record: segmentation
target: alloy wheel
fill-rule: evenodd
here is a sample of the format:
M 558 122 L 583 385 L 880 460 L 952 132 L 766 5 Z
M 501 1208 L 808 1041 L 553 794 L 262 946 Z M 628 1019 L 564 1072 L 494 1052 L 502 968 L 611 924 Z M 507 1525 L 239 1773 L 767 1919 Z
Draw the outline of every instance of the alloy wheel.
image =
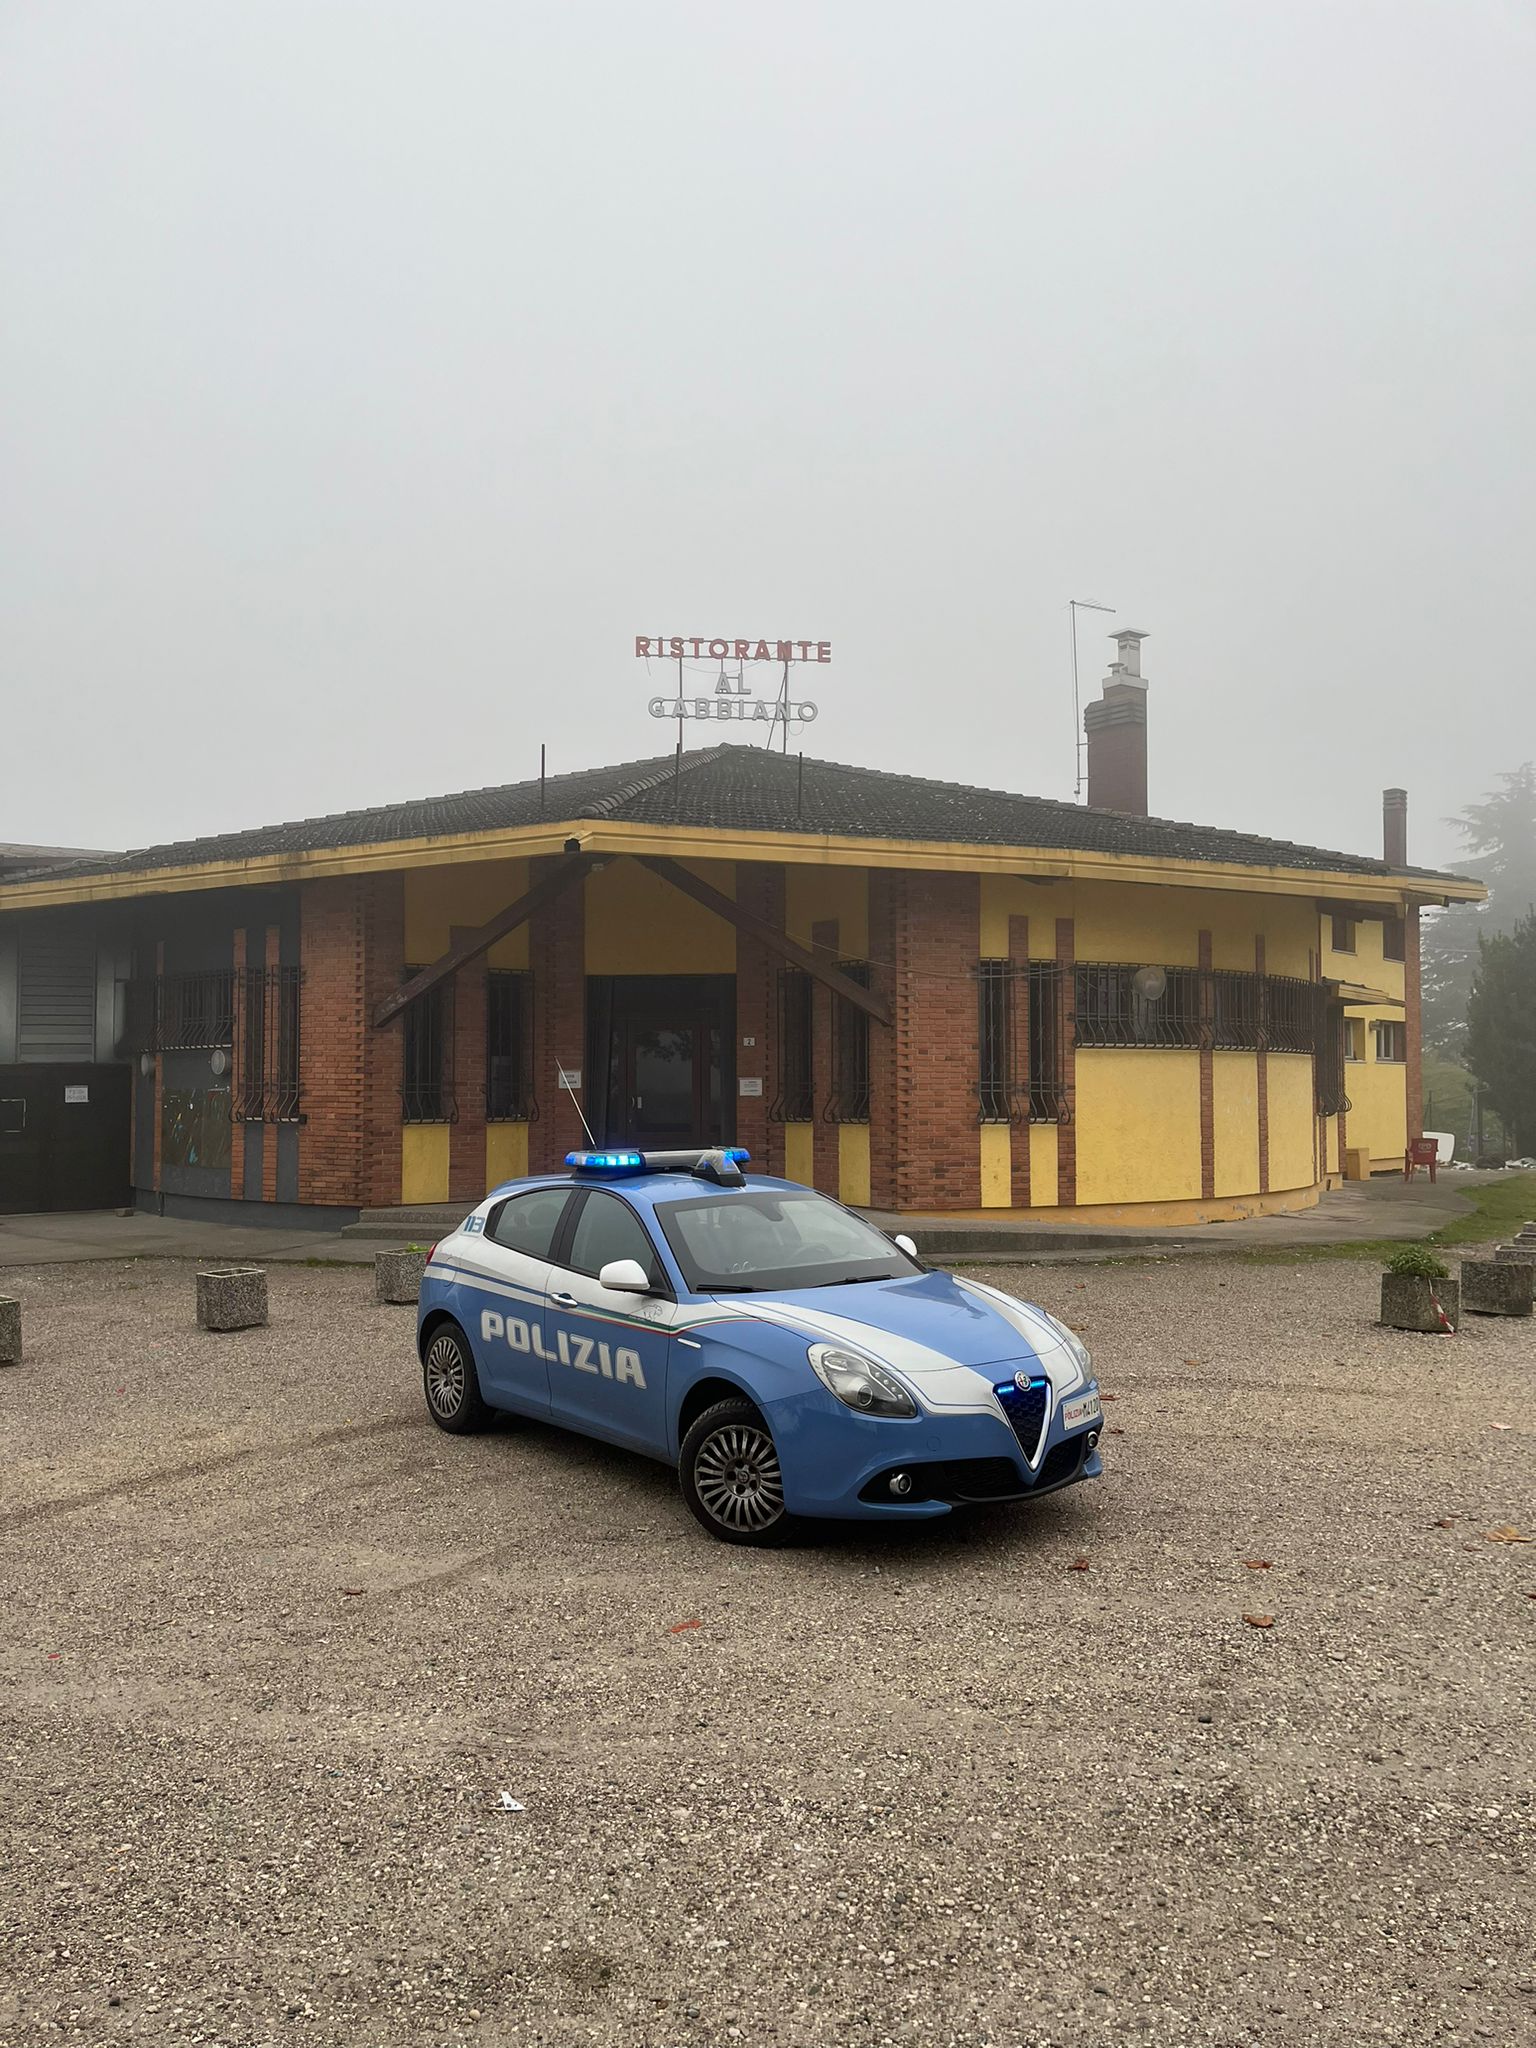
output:
M 782 1474 L 772 1440 L 765 1430 L 740 1423 L 729 1423 L 707 1437 L 694 1456 L 693 1481 L 699 1499 L 711 1517 L 727 1529 L 745 1533 L 759 1533 L 769 1528 L 784 1515 Z
M 453 1419 L 464 1400 L 466 1381 L 465 1364 L 459 1344 L 452 1335 L 446 1333 L 437 1337 L 428 1348 L 425 1363 L 425 1383 L 427 1398 L 435 1414 L 445 1419 Z

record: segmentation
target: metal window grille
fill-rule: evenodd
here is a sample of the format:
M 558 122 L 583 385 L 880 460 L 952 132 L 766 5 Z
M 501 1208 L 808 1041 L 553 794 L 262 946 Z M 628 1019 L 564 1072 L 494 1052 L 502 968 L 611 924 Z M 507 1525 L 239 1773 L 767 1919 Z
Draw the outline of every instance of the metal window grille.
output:
M 1346 1111 L 1352 1106 L 1346 1090 L 1344 1012 L 1341 1004 L 1330 999 L 1321 984 L 1314 984 L 1314 1070 L 1316 1103 L 1319 1112 L 1326 1116 Z
M 813 1115 L 813 1063 L 812 978 L 800 968 L 785 968 L 778 975 L 776 1049 L 777 1091 L 769 1107 L 769 1120 L 778 1123 L 810 1120 Z
M 1076 968 L 1076 1043 L 1081 1047 L 1143 1047 L 1198 1048 L 1202 1041 L 1200 973 L 1195 968 L 1166 968 L 1164 993 L 1156 999 L 1139 994 L 1134 984 L 1138 969 L 1132 966 L 1090 964 Z
M 453 985 L 446 979 L 413 1000 L 402 1013 L 402 1121 L 409 1123 L 457 1121 L 457 1107 L 452 1090 Z M 405 980 L 422 970 L 417 967 L 406 967 Z
M 1261 979 L 1262 1035 L 1264 1047 L 1271 1052 L 1314 1054 L 1319 1043 L 1318 985 L 1295 977 L 1265 976 Z
M 1252 972 L 1216 970 L 1210 975 L 1210 1043 L 1218 1049 L 1258 1049 L 1262 1044 L 1261 997 L 1261 977 Z
M 1026 973 L 1029 1120 L 1056 1123 L 1069 1121 L 1070 1107 L 1066 1092 L 1062 1050 L 1066 1041 L 1064 1005 L 1068 984 L 1060 966 L 1054 962 L 1029 962 Z
M 1008 959 L 986 959 L 978 964 L 978 1073 L 977 1088 L 979 1120 L 984 1123 L 1012 1123 L 1019 1113 L 1015 1092 L 1014 1013 L 1015 967 Z
M 1382 947 L 1384 959 L 1401 962 L 1405 960 L 1405 920 L 1400 917 L 1389 917 L 1383 921 L 1383 936 Z
M 493 971 L 486 978 L 486 1116 L 488 1121 L 530 1121 L 537 1115 L 533 1093 L 533 1036 L 532 977 L 525 971 Z
M 870 1115 L 869 1015 L 846 998 L 837 993 L 833 997 L 833 1049 L 834 1087 L 823 1114 L 826 1121 L 838 1123 L 868 1123 Z M 840 961 L 840 971 L 863 987 L 869 986 L 868 962 Z
M 241 979 L 242 1013 L 236 1044 L 231 1102 L 231 1120 L 249 1122 L 300 1122 L 300 1008 L 301 968 L 292 965 L 246 969 Z
M 232 969 L 203 972 L 170 974 L 158 978 L 156 1000 L 155 1037 L 157 1050 L 199 1050 L 233 1045 L 234 975 Z

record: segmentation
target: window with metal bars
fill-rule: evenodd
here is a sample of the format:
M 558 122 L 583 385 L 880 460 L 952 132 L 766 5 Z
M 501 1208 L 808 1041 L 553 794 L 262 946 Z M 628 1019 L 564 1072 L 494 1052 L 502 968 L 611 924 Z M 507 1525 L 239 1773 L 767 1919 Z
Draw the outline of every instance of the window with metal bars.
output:
M 1346 1111 L 1352 1106 L 1346 1090 L 1344 1013 L 1341 1003 L 1329 1000 L 1321 985 L 1314 984 L 1314 1072 L 1317 1109 L 1325 1116 Z
M 1318 1044 L 1318 985 L 1299 978 L 1269 975 L 1260 977 L 1264 1047 L 1271 1052 L 1313 1054 Z
M 244 1122 L 301 1121 L 299 1064 L 301 970 L 297 965 L 247 968 L 238 980 L 242 1002 L 241 1027 L 236 1041 L 230 1118 Z
M 775 1048 L 777 1089 L 768 1111 L 770 1121 L 777 1123 L 807 1121 L 813 1117 L 813 1043 L 812 978 L 800 968 L 785 968 L 779 972 L 777 987 L 776 1043 Z
M 402 1013 L 402 1120 L 408 1123 L 457 1121 L 457 1108 L 452 1091 L 453 983 L 446 979 L 413 1000 Z M 406 967 L 403 978 L 407 980 L 423 970 L 418 967 Z
M 1202 1041 L 1200 974 L 1195 968 L 1165 968 L 1163 993 L 1155 998 L 1138 992 L 1135 979 L 1142 970 L 1132 966 L 1088 964 L 1076 966 L 1076 1042 L 1079 1047 L 1141 1047 L 1198 1048 Z
M 526 971 L 492 971 L 486 978 L 486 1116 L 488 1121 L 530 1121 L 535 1115 L 532 1084 L 532 980 Z
M 1067 985 L 1061 966 L 1054 962 L 1029 962 L 1026 973 L 1029 1120 L 1037 1122 L 1067 1122 L 1071 1112 L 1067 1096 L 1062 1049 L 1065 1041 L 1063 1008 Z
M 978 966 L 978 1073 L 977 1088 L 979 1120 L 984 1123 L 1012 1123 L 1019 1113 L 1015 1090 L 1014 1020 L 1015 964 L 1009 959 L 983 959 Z
M 1213 970 L 1210 977 L 1210 1043 L 1218 1049 L 1258 1049 L 1262 1044 L 1261 976 L 1243 971 Z
M 209 1049 L 233 1045 L 234 974 L 231 969 L 192 973 L 178 973 L 159 976 L 156 1003 L 156 1049 L 163 1051 Z
M 869 1014 L 840 994 L 832 995 L 833 1055 L 833 1088 L 823 1113 L 825 1121 L 841 1123 L 868 1123 L 870 1115 Z M 843 960 L 837 964 L 841 972 L 864 988 L 869 986 L 869 963 Z

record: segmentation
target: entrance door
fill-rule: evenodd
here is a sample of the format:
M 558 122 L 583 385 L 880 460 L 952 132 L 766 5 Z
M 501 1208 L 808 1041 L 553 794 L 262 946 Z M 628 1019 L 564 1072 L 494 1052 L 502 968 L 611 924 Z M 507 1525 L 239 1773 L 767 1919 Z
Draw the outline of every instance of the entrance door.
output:
M 129 1068 L 81 1063 L 20 1065 L 0 1069 L 0 1213 L 84 1210 L 122 1206 L 130 1200 Z
M 730 1142 L 734 1134 L 734 978 L 713 976 L 631 977 L 608 977 L 589 1006 L 594 1032 L 591 1065 L 595 1077 L 606 1083 L 601 1100 L 593 1098 L 602 1125 L 593 1127 L 601 1142 L 664 1149 Z

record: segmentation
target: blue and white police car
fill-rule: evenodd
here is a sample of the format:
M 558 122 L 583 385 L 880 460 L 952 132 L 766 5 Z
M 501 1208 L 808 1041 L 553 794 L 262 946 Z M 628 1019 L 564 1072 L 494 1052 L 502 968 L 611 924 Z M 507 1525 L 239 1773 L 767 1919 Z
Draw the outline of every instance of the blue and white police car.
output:
M 925 1269 L 909 1239 L 888 1237 L 858 1214 L 800 1184 L 743 1173 L 748 1154 L 738 1148 L 664 1153 L 619 1150 L 572 1152 L 567 1176 L 538 1176 L 500 1186 L 431 1251 L 420 1294 L 418 1340 L 428 1412 L 445 1432 L 483 1428 L 495 1410 L 545 1419 L 676 1465 L 689 1509 L 714 1537 L 735 1544 L 781 1543 L 797 1518 L 912 1519 L 939 1516 L 962 1504 L 1026 1499 L 1099 1474 L 1100 1397 L 1089 1354 L 1074 1332 L 1043 1311 L 972 1279 Z

